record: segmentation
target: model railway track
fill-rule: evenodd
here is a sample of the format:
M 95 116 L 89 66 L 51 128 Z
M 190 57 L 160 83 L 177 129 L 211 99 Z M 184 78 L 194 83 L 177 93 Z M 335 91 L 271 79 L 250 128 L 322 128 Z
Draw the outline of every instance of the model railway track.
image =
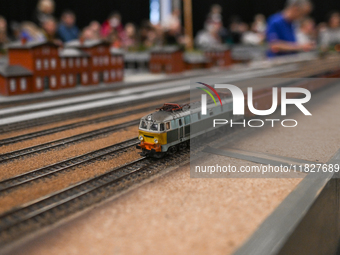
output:
M 141 113 L 153 110 L 161 105 L 156 104 L 149 107 L 146 107 L 121 113 L 115 114 L 110 115 L 82 121 L 70 124 L 60 126 L 39 131 L 13 137 L 7 138 L 0 140 L 0 147 L 2 146 L 16 143 L 52 134 L 81 127 L 94 124 L 97 124 L 110 121 L 117 119 L 122 118 Z M 187 102 L 191 99 L 187 98 L 189 99 L 179 101 L 182 102 Z
M 142 158 L 124 165 L 117 167 L 102 175 L 86 180 L 54 193 L 11 209 L 0 215 L 0 246 L 8 243 L 45 226 L 52 224 L 76 212 L 80 211 L 101 201 L 109 197 L 116 196 L 123 191 L 127 190 L 135 184 L 154 176 L 168 168 L 182 163 L 189 158 L 190 151 L 186 149 L 175 154 L 156 161 L 149 158 Z M 38 179 L 56 174 L 76 166 L 89 163 L 107 156 L 116 155 L 128 149 L 138 142 L 134 139 L 127 141 L 86 154 L 18 176 L 6 180 L 0 183 L 0 191 L 5 192 L 11 189 Z M 132 125 L 138 124 L 140 120 L 136 120 L 129 122 L 93 131 L 44 144 L 5 154 L 0 156 L 0 163 L 6 162 L 13 159 L 56 148 L 69 144 L 107 134 Z M 37 125 L 42 125 L 40 119 L 35 121 Z M 24 139 L 32 139 L 28 137 Z M 191 151 L 195 151 L 194 147 Z
M 85 181 L 37 200 L 13 209 L 1 215 L 0 216 L 0 245 L 3 245 L 39 228 L 53 223 L 64 217 L 87 207 L 119 192 L 127 189 L 132 185 L 142 181 L 160 172 L 170 166 L 174 166 L 186 159 L 189 154 L 188 149 L 176 154 L 157 161 L 147 158 L 141 158 L 137 160 L 119 167 L 115 168 L 109 172 Z
M 37 119 L 24 121 L 22 122 L 0 126 L 0 132 L 4 133 L 5 132 L 14 131 L 46 124 L 55 123 L 55 122 L 68 120 L 76 118 L 87 117 L 96 114 L 106 112 L 112 110 L 112 106 L 104 106 L 80 111 L 68 113 L 62 113 L 52 116 L 44 117 Z M 307 69 L 304 69 L 299 72 L 299 77 L 313 77 L 320 76 L 327 73 L 326 69 L 332 69 L 338 63 L 338 59 L 330 59 L 323 63 L 322 62 L 323 68 L 321 71 L 318 71 L 318 67 L 321 65 L 316 61 L 310 64 Z M 134 103 L 128 102 L 119 104 L 120 107 L 136 105 L 145 102 L 144 98 L 139 100 L 132 102 Z M 157 96 L 157 99 L 164 99 L 169 97 L 169 95 L 162 96 Z M 179 93 L 175 93 L 171 96 L 183 95 L 183 92 Z
M 104 159 L 107 156 L 116 156 L 125 151 L 133 147 L 139 143 L 137 136 L 135 138 L 107 147 L 79 156 L 54 164 L 19 175 L 2 181 L 0 183 L 0 193 L 11 189 L 16 188 L 24 184 L 27 184 L 42 178 L 56 174 L 70 169 L 76 166 L 84 165 L 96 161 Z
M 44 110 L 51 110 L 56 109 L 62 107 L 68 106 L 69 107 L 77 105 L 81 103 L 88 103 L 97 102 L 101 100 L 106 100 L 110 99 L 117 98 L 117 96 L 114 96 L 110 97 L 106 97 L 102 99 L 90 99 L 86 101 L 82 102 L 76 102 L 66 103 L 62 105 L 53 106 L 45 107 Z M 9 113 L 0 115 L 0 118 L 6 118 L 24 114 L 37 112 L 42 110 L 38 108 L 39 109 L 33 109 L 27 110 L 27 109 L 17 112 L 13 113 Z
M 57 140 L 42 144 L 15 151 L 3 154 L 0 154 L 0 164 L 16 159 L 38 153 L 44 152 L 64 146 L 70 144 L 88 140 L 115 132 L 124 128 L 130 127 L 134 125 L 138 125 L 141 120 L 137 119 L 132 121 L 120 124 L 99 129 L 84 133 L 69 137 Z
M 25 129 L 38 126 L 69 120 L 77 118 L 89 117 L 96 114 L 100 114 L 114 110 L 112 106 L 105 106 L 101 107 L 68 113 L 62 113 L 57 115 L 45 117 L 37 119 L 25 121 L 22 122 L 5 125 L 0 126 L 0 133 L 4 133 L 19 130 Z M 136 106 L 143 103 L 147 102 L 143 99 L 132 102 L 134 103 L 128 102 L 113 106 L 116 108 Z M 170 95 L 165 95 L 163 96 L 157 96 L 157 100 L 168 98 Z M 183 93 L 175 93 L 170 96 L 183 96 Z M 188 94 L 188 99 L 190 96 Z
M 67 113 L 61 113 L 53 116 L 43 117 L 38 119 L 30 120 L 25 121 L 17 123 L 4 125 L 0 126 L 0 132 L 5 133 L 3 132 L 8 132 L 12 131 L 19 130 L 31 127 L 35 127 L 41 125 L 49 124 L 61 121 L 84 117 L 88 117 L 92 115 L 109 111 L 112 111 L 112 106 L 103 106 L 95 108 L 81 111 Z M 299 73 L 299 77 L 313 77 L 320 76 L 327 73 L 324 69 L 329 67 L 329 69 L 334 68 L 334 63 L 337 63 L 338 59 L 332 60 L 332 59 L 323 64 L 324 70 L 318 71 L 317 67 L 320 65 L 316 62 L 310 64 L 306 70 L 301 70 Z M 120 107 L 135 106 L 144 102 L 145 102 L 145 99 L 141 99 L 133 102 L 134 103 L 128 102 L 119 104 Z M 157 96 L 157 100 L 160 99 L 165 99 L 169 97 L 169 95 L 165 95 L 163 96 Z M 171 94 L 171 96 L 183 96 L 183 92 Z M 314 69 L 314 72 L 309 71 Z M 149 99 L 152 100 L 152 98 Z
M 136 114 L 141 113 L 152 110 L 154 110 L 159 104 L 152 106 L 125 112 L 106 116 L 93 119 L 89 120 L 82 121 L 70 124 L 52 128 L 26 134 L 8 138 L 0 140 L 0 146 L 16 143 L 36 138 L 56 133 L 89 125 L 102 123 Z

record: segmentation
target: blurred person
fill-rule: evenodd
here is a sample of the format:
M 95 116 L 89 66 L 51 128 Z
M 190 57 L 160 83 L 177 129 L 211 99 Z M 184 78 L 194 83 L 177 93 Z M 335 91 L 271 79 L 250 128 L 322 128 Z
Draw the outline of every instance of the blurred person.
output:
M 141 26 L 138 33 L 139 41 L 141 45 L 139 46 L 142 48 L 147 47 L 145 46 L 148 35 L 148 31 L 149 31 L 151 27 L 151 23 L 148 21 L 142 21 Z
M 53 16 L 55 9 L 55 2 L 52 0 L 39 0 L 37 7 L 33 15 L 32 20 L 36 25 L 41 26 L 42 26 L 43 22 Z
M 308 17 L 301 21 L 300 26 L 297 33 L 297 40 L 298 44 L 305 45 L 303 44 L 314 43 L 315 41 L 315 23 L 313 19 Z
M 115 30 L 114 29 L 108 37 L 109 42 L 111 42 L 111 47 L 114 48 L 122 48 L 123 44 L 121 38 L 119 36 L 117 31 Z
M 85 27 L 82 32 L 80 37 L 85 40 L 98 40 L 101 38 L 100 35 L 101 26 L 99 22 L 97 21 L 93 21 L 88 25 L 90 26 Z
M 254 45 L 252 46 L 260 45 L 264 42 L 265 36 L 263 33 L 259 32 L 258 33 L 258 28 L 256 23 L 254 22 L 252 25 L 250 30 L 243 33 L 242 39 L 242 43 L 248 45 Z
M 252 30 L 256 31 L 258 33 L 265 33 L 266 31 L 267 26 L 266 21 L 266 19 L 264 15 L 262 14 L 257 14 L 254 18 L 254 22 L 252 26 L 253 29 Z
M 317 32 L 317 34 L 319 34 L 327 30 L 328 27 L 326 22 L 322 22 L 318 24 L 316 28 Z
M 9 42 L 8 36 L 7 33 L 7 23 L 6 19 L 2 16 L 0 16 L 0 52 L 1 54 L 5 53 L 5 44 Z
M 89 26 L 90 31 L 91 29 L 92 35 L 92 39 L 100 39 L 100 35 L 101 27 L 100 23 L 97 21 L 92 21 Z
M 241 21 L 240 17 L 236 16 L 232 16 L 231 18 L 230 27 L 230 43 L 237 44 L 241 43 L 242 39 L 244 33 L 248 31 L 248 25 L 245 23 Z
M 1 46 L 8 42 L 9 41 L 7 33 L 7 23 L 6 19 L 2 16 L 0 16 L 0 44 Z
M 213 4 L 215 5 L 212 5 L 209 13 L 206 20 L 204 25 L 207 30 L 209 25 L 214 23 L 219 24 L 221 24 L 219 34 L 220 37 L 223 42 L 227 42 L 229 34 L 228 30 L 224 27 L 223 22 L 223 18 L 222 14 L 223 10 L 221 6 L 217 4 Z
M 176 30 L 178 32 L 182 31 L 181 30 L 181 26 L 180 15 L 181 13 L 179 9 L 174 9 L 172 13 L 166 18 L 163 25 L 165 30 Z
M 54 42 L 55 44 L 62 45 L 62 43 L 58 36 L 57 35 L 57 24 L 56 20 L 52 17 L 49 18 L 44 20 L 44 21 L 42 24 L 42 29 L 44 37 L 46 41 Z
M 87 40 L 92 40 L 93 36 L 93 34 L 89 26 L 87 27 L 85 27 L 82 31 L 80 37 L 81 39 L 86 41 Z
M 321 31 L 320 36 L 320 41 L 322 49 L 322 50 L 326 50 L 338 44 L 340 44 L 340 13 L 338 12 L 332 12 L 329 16 L 328 23 L 328 27 L 325 27 L 323 31 Z
M 288 0 L 286 4 L 286 8 L 280 13 L 275 14 L 271 16 L 268 20 L 268 25 L 266 33 L 266 39 L 269 44 L 269 49 L 267 53 L 268 57 L 273 57 L 282 55 L 293 54 L 300 51 L 309 51 L 315 48 L 314 43 L 300 44 L 297 42 L 296 33 L 295 29 L 294 22 L 299 20 L 306 16 L 311 12 L 312 8 L 312 4 L 307 0 Z
M 222 7 L 220 5 L 216 4 L 212 5 L 209 13 L 205 22 L 205 27 L 206 27 L 213 23 L 217 23 L 222 22 Z
M 217 23 L 212 23 L 205 29 L 197 34 L 195 41 L 196 46 L 199 48 L 207 48 L 217 46 L 222 44 L 221 37 L 220 38 L 219 32 L 221 25 Z
M 150 48 L 155 46 L 160 45 L 163 43 L 163 31 L 161 27 L 162 26 L 152 26 L 147 32 L 147 36 L 145 42 L 144 41 L 145 45 L 146 48 Z
M 104 38 L 108 38 L 111 34 L 112 36 L 112 32 L 116 31 L 120 39 L 122 39 L 124 33 L 124 29 L 122 24 L 121 21 L 121 16 L 118 12 L 115 12 L 111 13 L 106 21 L 102 24 L 101 31 L 101 36 Z
M 123 45 L 125 49 L 130 50 L 136 49 L 137 45 L 137 41 L 136 28 L 134 24 L 130 23 L 129 23 L 125 25 L 125 36 L 123 40 Z
M 41 42 L 46 40 L 46 39 L 42 31 L 41 30 L 35 23 L 31 22 L 23 22 L 21 25 L 21 29 L 20 38 L 23 39 L 28 42 L 33 42 L 33 41 L 37 42 Z
M 63 42 L 68 42 L 73 40 L 78 39 L 79 35 L 79 30 L 75 23 L 76 22 L 76 18 L 75 14 L 71 11 L 69 10 L 67 10 L 63 12 L 61 16 L 61 21 L 58 27 L 58 35 Z
M 19 22 L 13 21 L 10 24 L 10 28 L 11 32 L 10 39 L 12 41 L 17 41 L 21 39 L 21 24 Z
M 141 27 L 139 31 L 140 50 L 144 50 L 153 47 L 157 45 L 161 45 L 163 42 L 163 30 L 161 26 L 159 25 L 153 25 L 148 21 L 143 21 Z
M 180 16 L 180 11 L 179 9 L 175 9 L 169 17 L 165 23 L 164 30 L 164 43 L 168 45 L 182 44 L 181 43 L 182 29 L 181 25 Z

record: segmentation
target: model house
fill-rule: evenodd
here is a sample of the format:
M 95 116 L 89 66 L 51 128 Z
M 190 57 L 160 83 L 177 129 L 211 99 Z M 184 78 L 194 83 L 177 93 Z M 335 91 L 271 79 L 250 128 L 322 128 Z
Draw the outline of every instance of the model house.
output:
M 0 93 L 4 95 L 14 95 L 39 92 L 46 90 L 55 90 L 73 87 L 83 85 L 95 85 L 101 83 L 110 83 L 122 81 L 124 74 L 124 60 L 123 53 L 118 51 L 110 51 L 110 44 L 102 40 L 88 41 L 77 40 L 66 44 L 62 47 L 51 42 L 27 42 L 23 40 L 8 45 L 8 66 L 1 66 L 0 75 Z
M 164 72 L 168 74 L 175 73 L 183 72 L 185 68 L 183 57 L 183 52 L 179 47 L 175 46 L 167 46 L 163 47 L 156 47 L 152 49 L 150 54 L 151 54 L 150 58 L 149 69 L 151 73 L 159 73 Z
M 124 62 L 124 58 L 122 53 L 118 51 L 110 51 L 110 45 L 108 42 L 101 40 L 95 40 L 87 41 L 77 40 L 65 44 L 65 48 L 70 49 L 76 49 L 80 50 L 84 52 L 90 56 L 90 60 L 89 65 L 90 67 L 87 79 L 87 84 L 98 84 L 102 82 L 107 83 L 115 82 L 123 80 Z
M 19 65 L 10 65 L 6 66 L 0 66 L 0 94 L 9 96 L 12 95 L 16 95 L 29 93 L 31 92 L 32 84 L 32 79 L 33 73 L 29 70 L 26 68 Z
M 211 62 L 213 66 L 223 67 L 224 66 L 228 66 L 232 64 L 232 60 L 231 51 L 228 47 L 224 46 L 217 46 L 215 47 L 205 48 L 204 51 L 204 53 L 207 59 Z

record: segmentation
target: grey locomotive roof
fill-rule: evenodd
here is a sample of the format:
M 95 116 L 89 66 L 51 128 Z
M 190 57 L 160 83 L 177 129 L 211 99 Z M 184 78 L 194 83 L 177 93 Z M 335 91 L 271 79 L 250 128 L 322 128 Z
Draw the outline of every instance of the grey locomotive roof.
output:
M 9 77 L 26 76 L 30 76 L 34 74 L 29 70 L 19 65 L 7 65 L 5 66 L 0 66 L 0 75 L 1 75 L 5 77 Z
M 108 42 L 104 40 L 84 40 L 84 42 L 82 42 L 79 40 L 74 40 L 65 44 L 65 47 L 68 48 L 74 48 L 72 47 L 79 48 L 91 48 L 100 45 L 109 45 L 109 42 Z
M 10 49 L 28 49 L 37 47 L 47 45 L 57 47 L 59 46 L 54 43 L 49 41 L 34 41 L 30 42 L 22 43 L 22 41 L 18 41 L 11 43 L 6 46 Z
M 151 120 L 157 122 L 165 122 L 170 121 L 177 118 L 189 115 L 191 111 L 187 110 L 185 111 L 168 112 L 166 111 L 157 111 L 149 114 L 143 117 L 142 119 L 148 120 L 148 117 L 151 116 Z
M 87 53 L 78 49 L 74 48 L 64 48 L 59 51 L 59 56 L 62 57 L 88 57 L 91 56 Z
M 151 121 L 158 122 L 156 123 L 166 122 L 179 118 L 187 116 L 191 114 L 196 113 L 201 111 L 201 103 L 200 101 L 197 101 L 190 103 L 185 109 L 177 111 L 172 112 L 168 111 L 162 111 L 158 110 L 155 112 L 149 114 L 141 118 L 143 120 L 149 120 L 148 117 L 151 116 Z M 222 98 L 223 105 L 232 103 L 232 98 Z M 207 107 L 208 109 L 216 107 L 212 100 L 208 100 L 208 105 Z
M 181 48 L 178 46 L 166 46 L 160 47 L 162 46 L 157 46 L 152 49 L 151 48 L 151 53 L 173 53 L 179 51 L 181 51 Z

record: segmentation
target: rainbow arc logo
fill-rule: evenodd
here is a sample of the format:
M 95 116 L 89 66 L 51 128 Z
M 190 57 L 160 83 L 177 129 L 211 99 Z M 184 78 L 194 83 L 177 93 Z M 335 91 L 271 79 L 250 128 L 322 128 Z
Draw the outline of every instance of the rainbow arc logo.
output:
M 217 107 L 217 103 L 215 98 L 212 93 L 208 90 L 209 89 L 216 95 L 222 107 L 223 105 L 222 101 L 219 95 L 215 89 L 211 86 L 207 84 L 199 82 L 196 83 L 203 85 L 208 89 L 203 88 L 199 87 L 196 88 L 199 89 L 205 92 L 211 97 Z M 207 99 L 206 94 L 202 94 L 202 102 L 201 100 L 202 106 L 201 111 L 202 115 L 206 115 L 207 113 Z
M 207 84 L 199 82 L 197 82 L 197 83 L 202 85 L 206 87 L 212 91 L 217 97 L 218 98 L 221 105 L 222 107 L 223 105 L 221 99 L 219 95 L 215 89 L 211 86 Z M 199 87 L 196 88 L 202 90 L 205 92 L 212 98 L 215 104 L 216 106 L 217 104 L 217 103 L 214 97 L 211 93 L 211 92 L 206 89 Z

